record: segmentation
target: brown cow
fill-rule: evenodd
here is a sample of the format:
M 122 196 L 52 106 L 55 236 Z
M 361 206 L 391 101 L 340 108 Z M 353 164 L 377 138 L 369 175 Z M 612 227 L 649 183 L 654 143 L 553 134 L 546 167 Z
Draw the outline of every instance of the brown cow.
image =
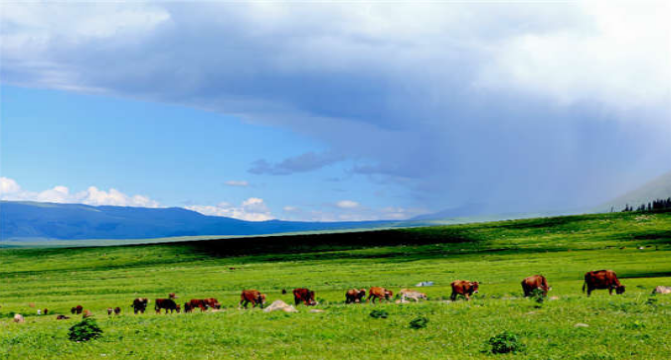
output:
M 241 300 L 238 307 L 242 306 L 246 309 L 249 303 L 251 303 L 253 308 L 259 305 L 262 309 L 266 302 L 266 296 L 258 291 L 259 290 L 252 289 L 248 290 L 243 290 L 241 294 Z
M 302 301 L 306 306 L 313 306 L 317 304 L 315 300 L 315 293 L 306 288 L 295 288 L 293 292 L 295 303 L 295 305 L 299 305 Z
M 623 294 L 625 291 L 625 286 L 620 283 L 615 273 L 611 270 L 598 270 L 585 273 L 585 282 L 582 289 L 584 293 L 587 288 L 587 296 L 590 296 L 591 292 L 596 289 L 608 289 L 611 296 L 614 288 L 617 294 Z
M 191 299 L 188 304 L 189 304 L 189 312 L 197 308 L 200 308 L 201 312 L 203 312 L 207 310 L 208 306 L 203 299 Z
M 71 310 L 71 314 L 81 314 L 83 310 L 83 307 L 80 305 L 75 306 L 77 307 L 72 307 Z
M 83 313 L 82 318 L 88 318 L 93 316 L 93 313 L 89 310 L 84 310 Z
M 547 296 L 548 291 L 551 290 L 545 277 L 541 275 L 534 275 L 524 279 L 521 283 L 524 293 L 525 297 L 531 296 L 534 290 L 539 289 L 543 292 L 543 296 Z
M 471 299 L 470 298 L 474 293 L 478 293 L 479 287 L 479 282 L 472 282 L 464 280 L 457 280 L 451 283 L 452 289 L 451 300 L 455 302 L 457 295 L 461 295 L 465 297 L 467 301 Z
M 364 289 L 349 289 L 346 293 L 346 304 L 355 303 L 361 303 L 365 297 L 366 295 L 366 290 Z
M 119 315 L 121 311 L 121 308 L 120 307 L 116 307 L 114 310 L 114 314 L 117 315 Z
M 60 314 L 61 315 L 57 315 L 56 319 L 59 320 L 65 320 L 70 319 L 70 318 L 64 315 Z
M 368 302 L 372 299 L 373 304 L 377 300 L 381 301 L 380 302 L 384 299 L 385 300 L 390 301 L 393 295 L 393 292 L 382 287 L 371 287 L 369 290 L 369 295 L 367 299 L 367 303 Z
M 112 316 L 110 315 L 112 314 L 114 310 L 111 308 L 107 308 L 107 309 L 108 316 Z
M 45 308 L 43 311 L 43 315 L 47 315 L 49 311 L 48 308 Z
M 172 299 L 160 299 L 160 298 L 155 300 L 155 310 L 157 314 L 160 314 L 161 309 L 165 309 L 165 314 L 169 314 L 168 313 L 169 310 L 171 314 L 175 311 L 180 312 L 180 306 Z
M 169 299 L 173 299 L 174 300 L 178 298 L 175 293 L 169 293 Z
M 216 298 L 208 298 L 203 300 L 208 307 L 211 308 L 215 309 L 219 309 L 222 307 Z
M 146 298 L 136 298 L 131 306 L 134 310 L 134 314 L 140 313 L 144 314 L 145 311 L 149 302 L 150 301 Z

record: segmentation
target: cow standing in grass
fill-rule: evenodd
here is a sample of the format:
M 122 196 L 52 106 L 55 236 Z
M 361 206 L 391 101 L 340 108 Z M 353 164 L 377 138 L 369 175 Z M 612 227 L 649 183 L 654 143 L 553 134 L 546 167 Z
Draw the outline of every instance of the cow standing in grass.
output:
M 172 299 L 156 299 L 155 302 L 155 310 L 157 314 L 160 314 L 160 312 L 163 308 L 165 310 L 165 314 L 168 314 L 168 312 L 173 313 L 175 310 L 178 314 L 180 311 L 180 306 Z
M 366 295 L 366 290 L 364 289 L 349 289 L 346 293 L 346 304 L 355 303 L 361 303 L 365 297 Z
M 251 303 L 253 308 L 257 306 L 263 308 L 266 302 L 266 295 L 261 293 L 257 290 L 253 289 L 249 289 L 247 290 L 243 290 L 241 294 L 241 299 L 238 307 L 243 307 L 246 309 L 249 303 Z
M 521 284 L 524 292 L 524 296 L 528 297 L 532 295 L 534 290 L 538 289 L 542 292 L 543 296 L 547 296 L 548 291 L 551 290 L 545 277 L 541 275 L 534 275 L 524 279 Z
M 298 288 L 293 290 L 293 293 L 296 307 L 302 302 L 307 306 L 313 306 L 317 304 L 315 300 L 315 292 L 310 290 L 306 288 Z
M 144 314 L 148 305 L 149 301 L 147 298 L 136 298 L 131 306 L 134 310 L 134 314 L 136 314 L 140 313 Z
M 458 295 L 464 296 L 467 301 L 470 300 L 470 296 L 471 296 L 479 291 L 479 285 L 478 281 L 474 282 L 463 280 L 457 280 L 451 283 L 452 290 L 451 300 L 455 301 Z
M 372 297 L 372 302 L 375 303 L 377 299 L 381 302 L 383 300 L 390 301 L 394 293 L 390 290 L 386 289 L 382 287 L 371 287 L 369 290 L 369 294 L 367 300 L 368 303 Z
M 83 307 L 80 305 L 75 306 L 77 307 L 72 307 L 71 310 L 71 314 L 77 314 L 77 315 L 82 313 L 83 311 Z
M 599 289 L 608 289 L 611 296 L 614 289 L 618 295 L 625 293 L 625 286 L 620 283 L 615 273 L 611 270 L 599 270 L 595 271 L 587 272 L 584 277 L 585 281 L 582 288 L 583 292 L 587 291 L 587 296 L 590 296 L 592 291 Z

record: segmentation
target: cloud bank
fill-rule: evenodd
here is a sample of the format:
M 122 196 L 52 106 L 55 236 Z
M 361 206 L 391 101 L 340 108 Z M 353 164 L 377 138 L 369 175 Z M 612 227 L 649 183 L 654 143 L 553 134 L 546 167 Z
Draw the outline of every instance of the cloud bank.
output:
M 273 163 L 263 158 L 250 165 L 249 172 L 256 175 L 285 175 L 311 172 L 348 159 L 353 164 L 347 173 L 377 182 L 400 184 L 414 201 L 436 209 L 472 202 L 486 202 L 499 212 L 581 206 L 605 200 L 624 188 L 667 170 L 658 165 L 671 163 L 669 107 L 670 95 L 669 2 L 648 2 L 522 3 L 415 3 L 411 4 L 347 3 L 177 3 L 5 4 L 2 16 L 2 81 L 25 86 L 99 93 L 185 105 L 237 116 L 245 121 L 290 129 L 326 144 L 328 152 L 310 152 Z

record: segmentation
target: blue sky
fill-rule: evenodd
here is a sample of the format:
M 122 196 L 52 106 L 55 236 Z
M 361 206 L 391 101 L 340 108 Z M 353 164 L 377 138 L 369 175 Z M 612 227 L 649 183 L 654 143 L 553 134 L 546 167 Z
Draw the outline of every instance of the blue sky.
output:
M 398 219 L 475 203 L 490 213 L 576 209 L 596 205 L 671 169 L 671 89 L 671 42 L 668 21 L 669 3 L 652 1 L 641 3 L 415 3 L 247 3 L 3 3 L 0 18 L 0 131 L 0 190 L 4 199 L 144 206 L 181 206 L 209 214 L 249 219 L 336 220 Z

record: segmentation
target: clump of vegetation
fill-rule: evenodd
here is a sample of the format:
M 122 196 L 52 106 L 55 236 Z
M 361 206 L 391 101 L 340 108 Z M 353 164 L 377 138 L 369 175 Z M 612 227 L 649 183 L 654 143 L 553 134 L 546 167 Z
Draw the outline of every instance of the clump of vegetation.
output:
M 656 297 L 652 296 L 646 300 L 646 305 L 653 306 L 651 307 L 656 307 L 658 304 L 658 299 Z
M 638 320 L 633 321 L 635 322 L 625 324 L 622 326 L 626 329 L 631 330 L 638 330 L 643 329 L 645 328 L 645 324 Z
M 68 332 L 70 340 L 80 342 L 98 338 L 102 335 L 103 331 L 97 324 L 93 318 L 86 318 L 71 327 Z
M 426 328 L 429 321 L 427 318 L 423 317 L 418 317 L 410 322 L 410 328 L 415 329 L 421 329 Z
M 485 344 L 489 346 L 485 352 L 496 354 L 514 353 L 523 352 L 525 349 L 525 345 L 521 342 L 519 338 L 516 334 L 506 331 L 502 332 L 502 333 L 490 338 Z
M 380 318 L 384 319 L 388 318 L 388 314 L 386 311 L 382 310 L 373 310 L 370 314 L 371 317 L 373 318 L 380 319 Z
M 530 297 L 530 298 L 537 303 L 536 308 L 540 308 L 545 301 L 546 299 L 546 295 L 543 291 L 543 290 L 537 288 L 532 291 Z

